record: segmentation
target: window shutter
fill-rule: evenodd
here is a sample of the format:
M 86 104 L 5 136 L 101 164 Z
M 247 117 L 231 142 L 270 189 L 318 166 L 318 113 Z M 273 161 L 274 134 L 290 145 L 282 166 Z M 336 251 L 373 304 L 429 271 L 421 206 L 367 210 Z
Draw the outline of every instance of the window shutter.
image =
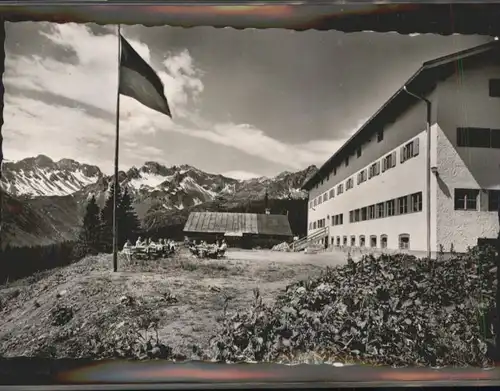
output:
M 416 138 L 414 141 L 413 152 L 413 156 L 418 156 L 419 154 L 419 138 Z
M 386 165 L 387 167 L 387 160 L 384 158 L 382 161 L 382 172 L 385 172 L 387 168 Z
M 479 199 L 479 210 L 482 211 L 488 211 L 488 191 L 483 189 L 480 190 Z
M 405 150 L 404 146 L 402 147 L 400 147 L 400 162 L 403 163 L 405 162 Z
M 378 161 L 377 163 L 376 161 L 375 170 L 375 175 L 379 175 L 380 173 L 380 161 Z
M 392 166 L 391 168 L 396 166 L 396 151 L 393 151 L 392 154 Z

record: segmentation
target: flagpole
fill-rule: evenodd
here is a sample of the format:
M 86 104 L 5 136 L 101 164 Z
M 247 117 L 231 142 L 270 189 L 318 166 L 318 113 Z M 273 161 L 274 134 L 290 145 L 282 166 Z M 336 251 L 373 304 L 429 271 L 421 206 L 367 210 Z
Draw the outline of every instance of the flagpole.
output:
M 117 89 L 116 112 L 116 122 L 115 145 L 114 168 L 114 183 L 113 206 L 113 271 L 117 273 L 118 265 L 118 233 L 117 216 L 118 190 L 119 186 L 118 177 L 119 153 L 119 137 L 120 103 L 120 85 L 121 51 L 121 28 L 119 23 L 118 25 L 118 82 Z

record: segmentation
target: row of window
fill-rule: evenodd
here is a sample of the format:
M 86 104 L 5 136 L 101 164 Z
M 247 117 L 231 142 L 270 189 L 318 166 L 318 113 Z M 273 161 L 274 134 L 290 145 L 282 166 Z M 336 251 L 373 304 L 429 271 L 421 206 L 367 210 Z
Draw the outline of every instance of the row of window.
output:
M 309 223 L 309 230 L 324 228 L 326 226 L 326 222 L 325 219 L 319 219 L 319 220 L 312 222 Z M 342 225 L 343 223 L 343 214 L 340 214 L 332 216 L 331 221 L 331 225 L 333 226 Z
M 352 223 L 418 212 L 422 211 L 422 192 L 418 192 L 361 208 L 349 211 L 349 222 Z M 454 209 L 466 211 L 488 211 L 497 212 L 500 205 L 500 190 L 476 189 L 459 189 L 454 189 Z M 309 230 L 314 229 L 326 227 L 326 219 L 321 219 L 309 224 Z M 343 225 L 343 214 L 337 214 L 331 218 L 331 226 Z
M 382 218 L 418 212 L 422 211 L 422 192 L 412 194 L 394 199 L 353 210 L 349 211 L 349 222 L 351 223 Z
M 480 128 L 465 127 L 467 128 L 457 128 L 457 146 L 462 147 L 497 148 L 500 148 L 500 129 Z M 489 79 L 489 97 L 500 97 L 500 79 Z M 383 141 L 384 137 L 384 132 L 381 128 L 377 133 L 377 142 Z M 330 175 L 328 175 L 318 183 L 315 186 L 316 189 L 326 181 L 329 180 Z M 360 145 L 356 150 L 356 154 L 359 159 L 362 155 L 362 148 Z M 344 163 L 346 167 L 349 165 L 349 157 L 345 157 Z M 336 175 L 337 167 L 334 167 L 333 171 L 333 175 Z
M 348 244 L 348 236 L 343 236 L 341 241 L 341 236 L 331 237 L 331 244 L 338 247 L 342 246 L 346 246 L 355 247 L 358 245 L 360 247 L 366 247 L 366 242 L 365 235 L 359 235 L 358 242 L 356 240 L 356 236 L 351 234 L 350 238 L 350 242 Z M 398 245 L 399 249 L 410 250 L 410 234 L 400 234 L 398 237 Z M 370 241 L 369 246 L 372 248 L 378 248 L 378 237 L 375 235 L 370 235 L 369 238 Z M 380 248 L 384 249 L 387 248 L 388 239 L 388 235 L 382 234 L 384 235 L 380 235 Z
M 353 223 L 405 214 L 414 213 L 422 211 L 422 192 L 418 192 L 412 194 L 400 197 L 383 202 L 356 209 L 349 212 L 349 222 Z M 309 230 L 324 228 L 326 223 L 324 218 L 309 223 Z M 343 225 L 343 214 L 338 214 L 331 217 L 331 226 Z M 499 197 L 497 195 L 496 201 L 498 206 Z
M 396 151 L 394 151 L 380 159 L 382 163 L 381 165 L 380 161 L 375 162 L 365 169 L 364 169 L 357 174 L 357 185 L 359 185 L 374 177 L 379 175 L 381 171 L 384 172 L 396 166 Z M 417 137 L 400 148 L 400 160 L 401 164 L 410 159 L 417 156 L 419 153 L 419 140 Z M 335 197 L 335 189 L 338 196 L 344 192 L 344 184 L 342 183 L 337 185 L 336 189 L 333 188 L 309 202 L 309 210 Z M 346 180 L 345 185 L 345 191 L 351 190 L 354 186 L 354 179 L 351 177 Z
M 380 129 L 377 133 L 377 142 L 382 142 L 384 138 L 384 133 L 383 129 Z M 331 175 L 327 175 L 326 178 L 322 179 L 318 184 L 315 185 L 316 190 L 320 185 L 323 185 L 324 181 L 328 181 Z M 362 155 L 362 148 L 363 147 L 359 146 L 356 151 L 356 154 L 359 159 Z M 346 168 L 349 164 L 349 157 L 346 157 L 344 161 Z M 337 167 L 334 167 L 332 172 L 334 176 L 336 175 L 337 171 Z
M 454 189 L 454 209 L 456 210 L 479 211 L 477 210 L 486 211 L 498 211 L 500 200 L 500 190 L 476 189 Z

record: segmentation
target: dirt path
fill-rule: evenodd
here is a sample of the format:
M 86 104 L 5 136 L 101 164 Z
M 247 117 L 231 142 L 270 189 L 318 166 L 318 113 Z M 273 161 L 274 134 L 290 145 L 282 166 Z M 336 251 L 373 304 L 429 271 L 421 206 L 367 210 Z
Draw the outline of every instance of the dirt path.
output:
M 159 336 L 162 341 L 180 352 L 190 351 L 193 345 L 206 347 L 210 337 L 217 332 L 217 319 L 222 313 L 225 301 L 229 298 L 228 311 L 247 309 L 253 301 L 253 288 L 258 288 L 265 302 L 272 300 L 291 282 L 318 275 L 327 266 L 334 266 L 345 262 L 345 256 L 333 253 L 309 255 L 298 253 L 284 253 L 261 250 L 257 251 L 231 250 L 224 260 L 198 260 L 184 252 L 175 258 L 134 264 L 120 259 L 120 270 L 117 274 L 111 271 L 111 257 L 107 255 L 84 260 L 76 264 L 40 276 L 26 279 L 0 288 L 0 353 L 7 356 L 34 355 L 44 346 L 53 345 L 57 356 L 70 356 L 76 354 L 68 346 L 69 342 L 86 334 L 106 332 L 122 322 L 125 315 L 122 300 L 124 296 L 132 297 L 143 308 L 153 312 L 159 319 Z M 74 314 L 69 322 L 58 326 L 53 324 L 53 310 L 58 307 L 72 307 Z M 166 299 L 175 297 L 175 302 Z

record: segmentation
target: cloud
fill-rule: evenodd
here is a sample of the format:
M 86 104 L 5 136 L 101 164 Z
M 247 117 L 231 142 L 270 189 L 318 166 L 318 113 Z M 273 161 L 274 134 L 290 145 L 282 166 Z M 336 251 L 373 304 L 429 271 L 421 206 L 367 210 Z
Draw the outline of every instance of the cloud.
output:
M 69 23 L 44 25 L 38 32 L 49 43 L 68 53 L 62 60 L 49 55 L 52 51 L 40 51 L 29 56 L 7 51 L 4 81 L 6 91 L 4 137 L 4 153 L 6 158 L 13 160 L 40 153 L 44 153 L 56 159 L 67 157 L 100 165 L 105 172 L 111 172 L 114 148 L 118 55 L 116 30 L 102 28 L 97 36 L 89 26 Z M 320 164 L 339 148 L 344 140 L 312 140 L 304 144 L 293 144 L 270 137 L 265 131 L 249 124 L 215 123 L 205 120 L 198 111 L 197 104 L 204 96 L 203 71 L 199 68 L 187 49 L 166 53 L 159 58 L 152 55 L 160 52 L 135 39 L 127 38 L 136 51 L 155 69 L 165 85 L 165 92 L 174 116 L 174 120 L 141 105 L 129 97 L 121 96 L 120 119 L 122 169 L 151 160 L 164 161 L 164 149 L 172 150 L 165 137 L 170 131 L 195 139 L 201 139 L 239 151 L 242 155 L 264 160 L 280 168 L 299 169 L 311 164 Z M 332 134 L 340 134 L 332 125 Z

